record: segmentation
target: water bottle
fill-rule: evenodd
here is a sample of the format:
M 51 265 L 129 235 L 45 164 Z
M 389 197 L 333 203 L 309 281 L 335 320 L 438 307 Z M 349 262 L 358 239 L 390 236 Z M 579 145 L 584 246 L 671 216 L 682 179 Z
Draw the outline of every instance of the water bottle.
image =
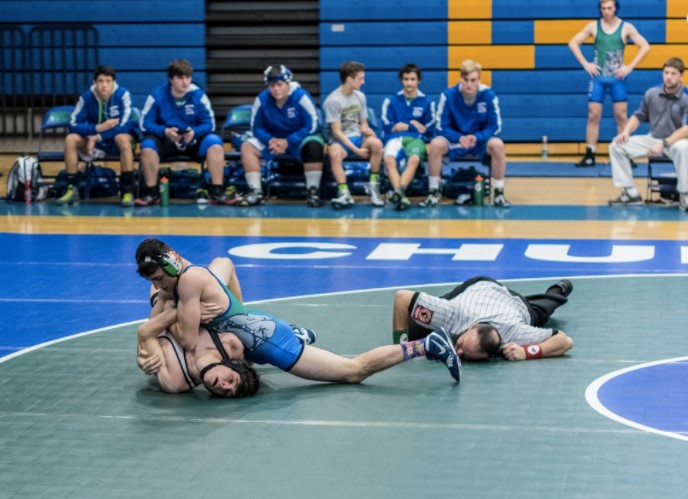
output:
M 24 183 L 24 193 L 25 203 L 27 204 L 31 204 L 32 200 L 32 194 L 31 181 L 27 178 Z
M 167 177 L 161 177 L 159 186 L 160 200 L 160 206 L 163 207 L 168 206 L 169 202 L 169 182 Z
M 474 205 L 478 206 L 482 206 L 484 203 L 484 178 L 480 175 L 476 175 L 474 184 L 473 201 Z
M 548 157 L 548 138 L 545 134 L 542 138 L 542 152 L 541 150 L 542 155 L 542 159 L 547 159 Z

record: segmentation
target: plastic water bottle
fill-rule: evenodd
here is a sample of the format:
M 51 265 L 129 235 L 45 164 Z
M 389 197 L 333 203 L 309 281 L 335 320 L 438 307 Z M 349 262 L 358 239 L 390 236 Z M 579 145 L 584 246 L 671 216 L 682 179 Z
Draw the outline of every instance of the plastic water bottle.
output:
M 169 180 L 165 177 L 161 177 L 159 186 L 160 200 L 160 206 L 163 207 L 168 206 L 169 202 Z
M 484 179 L 480 174 L 475 177 L 474 187 L 473 198 L 474 205 L 481 206 L 484 204 Z
M 31 204 L 32 202 L 32 196 L 31 181 L 27 178 L 24 183 L 24 192 L 25 204 Z
M 541 152 L 542 156 L 542 159 L 547 159 L 548 157 L 548 138 L 545 134 L 543 137 L 542 135 L 542 148 Z

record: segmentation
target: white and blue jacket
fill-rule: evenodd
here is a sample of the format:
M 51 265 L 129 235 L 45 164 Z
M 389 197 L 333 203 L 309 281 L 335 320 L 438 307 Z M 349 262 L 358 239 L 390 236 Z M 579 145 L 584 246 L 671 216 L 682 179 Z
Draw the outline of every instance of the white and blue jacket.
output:
M 148 97 L 140 118 L 140 128 L 145 135 L 152 135 L 162 138 L 166 137 L 164 131 L 167 127 L 182 129 L 193 128 L 195 138 L 199 141 L 215 130 L 215 117 L 209 99 L 203 90 L 195 84 L 191 84 L 188 91 L 182 99 L 175 99 L 171 93 L 170 84 L 168 83 L 155 89 Z
M 429 99 L 425 94 L 419 91 L 417 96 L 409 102 L 404 95 L 403 90 L 401 90 L 396 94 L 383 100 L 381 117 L 382 121 L 385 141 L 388 141 L 394 138 L 406 136 L 423 139 L 425 142 L 429 142 L 433 135 L 436 121 L 435 118 L 435 103 Z M 394 125 L 399 122 L 409 124 L 409 130 L 401 132 L 391 132 Z M 411 119 L 417 121 L 424 125 L 426 129 L 425 133 L 420 133 L 418 129 L 410 123 Z
M 113 92 L 107 102 L 100 101 L 96 94 L 94 85 L 80 96 L 70 119 L 69 131 L 83 136 L 90 136 L 98 134 L 96 130 L 97 125 L 109 119 L 116 118 L 120 120 L 118 125 L 106 131 L 99 132 L 103 141 L 112 140 L 118 134 L 131 132 L 131 126 L 129 122 L 132 113 L 131 98 L 129 91 L 115 82 Z
M 475 101 L 470 106 L 466 105 L 460 90 L 460 84 L 445 90 L 442 94 L 438 105 L 436 130 L 438 135 L 445 137 L 450 143 L 458 143 L 462 135 L 475 135 L 479 142 L 483 142 L 500 133 L 502 123 L 497 95 L 489 87 L 481 83 Z

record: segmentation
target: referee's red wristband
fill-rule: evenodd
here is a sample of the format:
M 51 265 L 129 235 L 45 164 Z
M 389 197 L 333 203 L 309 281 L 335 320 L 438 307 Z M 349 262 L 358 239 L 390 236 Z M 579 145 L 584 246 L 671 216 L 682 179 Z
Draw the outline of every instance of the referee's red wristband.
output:
M 538 359 L 542 357 L 542 350 L 540 344 L 533 344 L 521 347 L 525 350 L 526 360 Z

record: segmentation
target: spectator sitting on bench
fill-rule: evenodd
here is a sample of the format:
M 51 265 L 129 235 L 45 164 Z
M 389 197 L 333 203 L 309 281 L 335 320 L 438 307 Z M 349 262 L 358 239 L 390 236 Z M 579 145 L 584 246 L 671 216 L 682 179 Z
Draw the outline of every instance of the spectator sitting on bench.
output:
M 507 208 L 511 206 L 504 194 L 506 159 L 504 142 L 497 136 L 501 130 L 501 119 L 497 97 L 491 88 L 480 83 L 481 65 L 469 59 L 462 62 L 460 69 L 461 80 L 459 84 L 445 90 L 442 94 L 438 105 L 436 129 L 437 135 L 428 145 L 429 184 L 430 194 L 420 205 L 426 207 L 437 205 L 441 201 L 440 186 L 443 155 L 449 154 L 450 160 L 465 156 L 476 156 L 481 159 L 486 153 L 492 156 L 492 173 L 494 188 L 493 206 Z
M 141 167 L 146 185 L 135 202 L 138 207 L 159 204 L 158 179 L 161 160 L 182 156 L 189 156 L 193 158 L 205 158 L 205 162 L 211 178 L 210 195 L 210 203 L 226 205 L 236 203 L 236 193 L 233 189 L 226 194 L 223 188 L 224 162 L 224 151 L 222 138 L 215 133 L 215 123 L 214 114 L 209 100 L 204 91 L 191 81 L 193 70 L 191 63 L 183 59 L 175 59 L 168 66 L 168 83 L 156 88 L 147 98 L 140 120 L 144 139 L 141 144 Z M 200 197 L 198 202 L 207 202 L 207 197 Z
M 665 155 L 673 161 L 677 174 L 677 190 L 679 194 L 679 208 L 684 211 L 688 210 L 688 128 L 686 121 L 688 114 L 688 96 L 684 91 L 682 80 L 685 67 L 683 61 L 678 58 L 669 58 L 663 66 L 663 85 L 650 88 L 645 93 L 639 108 L 629 120 L 624 128 L 613 140 L 609 148 L 611 166 L 614 185 L 623 189 L 619 197 L 608 202 L 610 206 L 642 205 L 643 201 L 634 184 L 631 159 L 645 156 L 654 157 Z M 650 122 L 650 134 L 630 136 L 642 122 Z
M 396 210 L 405 210 L 412 204 L 406 195 L 406 189 L 413 179 L 419 165 L 426 155 L 426 144 L 434 132 L 435 116 L 435 104 L 418 88 L 422 75 L 420 68 L 414 64 L 405 64 L 399 72 L 399 78 L 403 88 L 394 95 L 385 99 L 382 106 L 382 121 L 385 134 L 385 144 L 383 152 L 384 163 L 388 177 L 394 191 L 390 199 Z M 404 168 L 400 168 L 398 157 L 402 153 L 406 160 Z
M 127 89 L 117 84 L 115 70 L 110 66 L 102 65 L 95 68 L 93 85 L 80 96 L 70 120 L 69 132 L 65 140 L 65 164 L 67 172 L 68 184 L 66 193 L 57 200 L 57 204 L 79 203 L 80 196 L 76 178 L 77 176 L 79 159 L 89 162 L 93 159 L 103 158 L 107 156 L 120 158 L 121 175 L 120 179 L 121 205 L 129 208 L 134 205 L 133 152 L 133 139 L 129 125 L 132 111 L 130 94 Z

